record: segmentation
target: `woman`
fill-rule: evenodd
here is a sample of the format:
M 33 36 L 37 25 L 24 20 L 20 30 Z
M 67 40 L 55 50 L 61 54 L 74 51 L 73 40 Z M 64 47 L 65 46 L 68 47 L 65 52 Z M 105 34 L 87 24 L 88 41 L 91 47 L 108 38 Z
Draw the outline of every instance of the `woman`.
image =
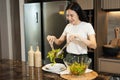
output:
M 67 6 L 66 11 L 66 18 L 69 22 L 66 26 L 61 36 L 59 37 L 61 38 L 56 38 L 56 37 L 52 35 L 48 35 L 47 38 L 47 39 L 50 44 L 54 43 L 58 45 L 62 44 L 65 40 L 67 41 L 68 45 L 66 49 L 67 53 L 70 53 L 66 55 L 70 57 L 74 56 L 78 56 L 85 55 L 86 57 L 88 50 L 87 48 L 89 47 L 90 48 L 96 49 L 97 45 L 96 43 L 95 32 L 91 24 L 87 22 L 87 20 L 86 16 L 83 12 L 79 4 L 75 2 L 72 2 Z

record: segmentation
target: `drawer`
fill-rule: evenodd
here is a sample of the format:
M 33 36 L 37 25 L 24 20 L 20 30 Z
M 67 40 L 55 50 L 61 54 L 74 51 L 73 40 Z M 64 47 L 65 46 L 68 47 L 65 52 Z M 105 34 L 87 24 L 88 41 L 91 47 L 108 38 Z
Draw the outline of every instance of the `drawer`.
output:
M 99 66 L 98 67 L 100 68 L 98 68 L 100 72 L 105 72 L 117 74 L 120 74 L 120 68 L 119 70 L 120 66 L 120 60 L 113 59 L 99 58 Z

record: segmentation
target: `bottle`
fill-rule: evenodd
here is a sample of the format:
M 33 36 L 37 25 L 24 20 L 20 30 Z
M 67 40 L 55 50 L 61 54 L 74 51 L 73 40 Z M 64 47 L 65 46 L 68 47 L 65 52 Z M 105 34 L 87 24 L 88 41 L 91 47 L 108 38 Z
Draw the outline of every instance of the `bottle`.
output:
M 37 49 L 35 53 L 35 67 L 41 67 L 42 66 L 41 53 L 38 46 L 37 45 Z
M 28 65 L 32 67 L 33 65 L 34 67 L 34 52 L 32 46 L 30 46 L 30 50 L 28 52 Z

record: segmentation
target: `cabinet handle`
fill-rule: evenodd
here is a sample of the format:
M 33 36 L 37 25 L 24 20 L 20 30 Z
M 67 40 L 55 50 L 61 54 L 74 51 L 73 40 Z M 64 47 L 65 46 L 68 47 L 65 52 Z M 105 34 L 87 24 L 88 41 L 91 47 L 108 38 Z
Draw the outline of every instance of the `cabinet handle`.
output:
M 36 12 L 36 23 L 38 23 L 38 12 Z

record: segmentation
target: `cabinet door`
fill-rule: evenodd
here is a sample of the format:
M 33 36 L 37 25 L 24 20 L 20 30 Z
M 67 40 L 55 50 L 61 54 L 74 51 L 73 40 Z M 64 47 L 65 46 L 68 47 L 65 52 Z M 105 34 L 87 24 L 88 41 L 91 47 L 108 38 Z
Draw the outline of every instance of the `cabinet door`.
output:
M 110 10 L 115 9 L 120 9 L 120 0 L 101 0 L 101 8 L 104 9 L 112 9 Z
M 81 6 L 83 10 L 89 10 L 93 9 L 93 0 L 76 0 L 80 5 Z

